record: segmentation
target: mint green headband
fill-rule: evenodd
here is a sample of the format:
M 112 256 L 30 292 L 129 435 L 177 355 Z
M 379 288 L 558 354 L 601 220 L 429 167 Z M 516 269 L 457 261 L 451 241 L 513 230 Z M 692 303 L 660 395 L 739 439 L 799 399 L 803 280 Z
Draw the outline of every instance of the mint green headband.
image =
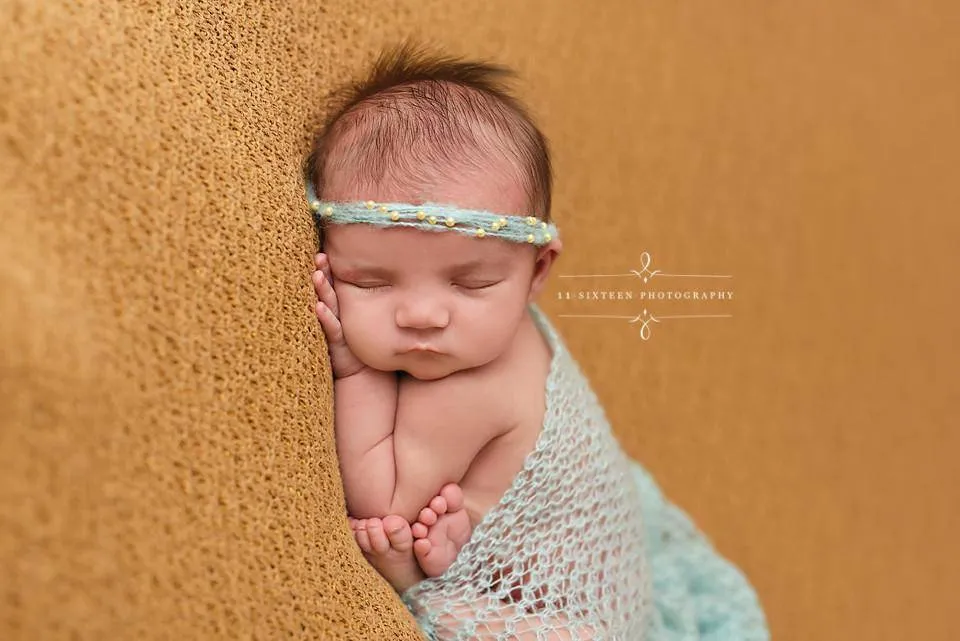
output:
M 429 231 L 453 231 L 479 238 L 493 237 L 515 242 L 544 246 L 559 236 L 555 225 L 541 221 L 534 217 L 506 216 L 485 211 L 461 209 L 454 206 L 431 203 L 416 205 L 404 203 L 352 202 L 321 201 L 317 198 L 311 183 L 306 181 L 307 198 L 316 221 L 340 224 L 363 223 L 386 227 L 404 226 Z

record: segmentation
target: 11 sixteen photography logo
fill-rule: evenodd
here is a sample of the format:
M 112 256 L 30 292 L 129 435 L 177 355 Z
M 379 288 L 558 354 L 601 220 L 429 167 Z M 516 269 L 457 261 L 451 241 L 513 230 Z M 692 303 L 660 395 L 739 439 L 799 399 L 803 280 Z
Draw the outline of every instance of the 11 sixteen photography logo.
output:
M 642 288 L 656 279 L 712 279 L 721 287 L 730 285 L 719 279 L 732 280 L 733 275 L 701 274 L 684 274 L 666 273 L 660 270 L 649 270 L 652 260 L 649 252 L 642 252 L 640 270 L 633 269 L 621 274 L 601 274 L 559 275 L 566 281 L 557 293 L 557 300 L 582 302 L 599 301 L 638 301 L 638 312 L 627 315 L 601 314 L 556 314 L 563 318 L 625 319 L 630 324 L 639 324 L 641 340 L 650 340 L 652 325 L 669 320 L 694 319 L 732 318 L 732 314 L 655 314 L 647 309 L 658 301 L 706 302 L 711 304 L 733 300 L 734 290 L 719 288 L 715 285 L 711 287 L 694 287 L 648 290 Z M 591 289 L 575 289 L 572 285 L 579 279 L 616 279 L 620 281 L 617 286 Z M 625 278 L 635 279 L 631 285 L 641 284 L 641 289 L 633 289 L 629 283 L 625 286 L 623 282 Z

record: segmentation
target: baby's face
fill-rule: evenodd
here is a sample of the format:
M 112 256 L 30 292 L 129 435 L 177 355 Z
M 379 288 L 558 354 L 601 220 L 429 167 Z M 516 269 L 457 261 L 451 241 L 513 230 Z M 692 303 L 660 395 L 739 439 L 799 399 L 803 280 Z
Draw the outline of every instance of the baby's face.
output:
M 368 366 L 385 371 L 403 371 L 420 380 L 435 380 L 461 370 L 482 366 L 503 354 L 516 334 L 529 303 L 533 301 L 560 246 L 558 238 L 544 249 L 487 236 L 483 239 L 452 231 L 427 231 L 410 228 L 386 228 L 363 224 L 330 225 L 326 231 L 323 251 L 327 252 L 346 342 L 357 357 Z M 527 215 L 529 198 L 508 165 L 491 160 L 480 169 L 458 171 L 454 179 L 440 179 L 423 192 L 389 185 L 389 181 L 357 186 L 348 176 L 328 175 L 322 197 L 326 200 L 456 204 L 460 208 Z
M 432 232 L 408 228 L 384 228 L 361 224 L 331 225 L 326 232 L 324 249 L 328 255 L 340 309 L 340 318 L 347 343 L 359 360 L 376 369 L 390 371 L 402 370 L 421 380 L 436 380 L 454 372 L 484 365 L 503 353 L 510 346 L 531 298 L 531 283 L 538 248 L 487 237 L 480 239 L 450 231 Z

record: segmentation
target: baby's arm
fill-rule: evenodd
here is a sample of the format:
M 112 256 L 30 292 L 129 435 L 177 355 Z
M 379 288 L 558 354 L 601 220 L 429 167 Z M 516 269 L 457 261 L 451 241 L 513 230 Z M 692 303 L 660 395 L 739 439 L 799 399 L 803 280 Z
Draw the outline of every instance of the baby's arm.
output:
M 434 476 L 416 449 L 398 445 L 397 429 L 399 378 L 395 372 L 385 372 L 365 367 L 354 374 L 335 380 L 335 436 L 349 513 L 353 518 L 371 518 L 397 514 L 411 523 L 415 522 L 432 494 L 438 493 Z
M 394 430 L 398 391 L 398 378 L 395 372 L 385 372 L 366 367 L 354 374 L 335 380 L 335 439 L 349 514 L 355 518 L 381 517 L 390 514 L 397 480 L 394 446 Z
M 316 311 L 327 338 L 334 378 L 335 439 L 349 514 L 356 518 L 381 517 L 392 513 L 397 480 L 397 470 L 394 446 L 394 429 L 396 421 L 399 379 L 396 372 L 382 371 L 368 367 L 353 355 L 346 343 L 339 319 L 339 308 L 327 257 L 322 253 L 317 255 L 313 280 L 318 300 Z

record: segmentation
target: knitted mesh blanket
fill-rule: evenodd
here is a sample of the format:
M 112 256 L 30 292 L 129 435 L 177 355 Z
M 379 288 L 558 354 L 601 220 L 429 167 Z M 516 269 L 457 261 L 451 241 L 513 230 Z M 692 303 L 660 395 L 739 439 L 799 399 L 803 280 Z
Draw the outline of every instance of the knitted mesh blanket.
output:
M 445 574 L 423 581 L 404 592 L 402 599 L 430 640 L 504 639 L 691 640 L 697 639 L 766 641 L 768 636 L 761 611 L 749 583 L 736 568 L 716 555 L 706 540 L 679 511 L 665 503 L 650 476 L 623 452 L 591 387 L 544 313 L 535 305 L 529 305 L 535 321 L 554 352 L 546 384 L 546 408 L 542 430 L 534 449 L 502 499 L 486 514 Z

